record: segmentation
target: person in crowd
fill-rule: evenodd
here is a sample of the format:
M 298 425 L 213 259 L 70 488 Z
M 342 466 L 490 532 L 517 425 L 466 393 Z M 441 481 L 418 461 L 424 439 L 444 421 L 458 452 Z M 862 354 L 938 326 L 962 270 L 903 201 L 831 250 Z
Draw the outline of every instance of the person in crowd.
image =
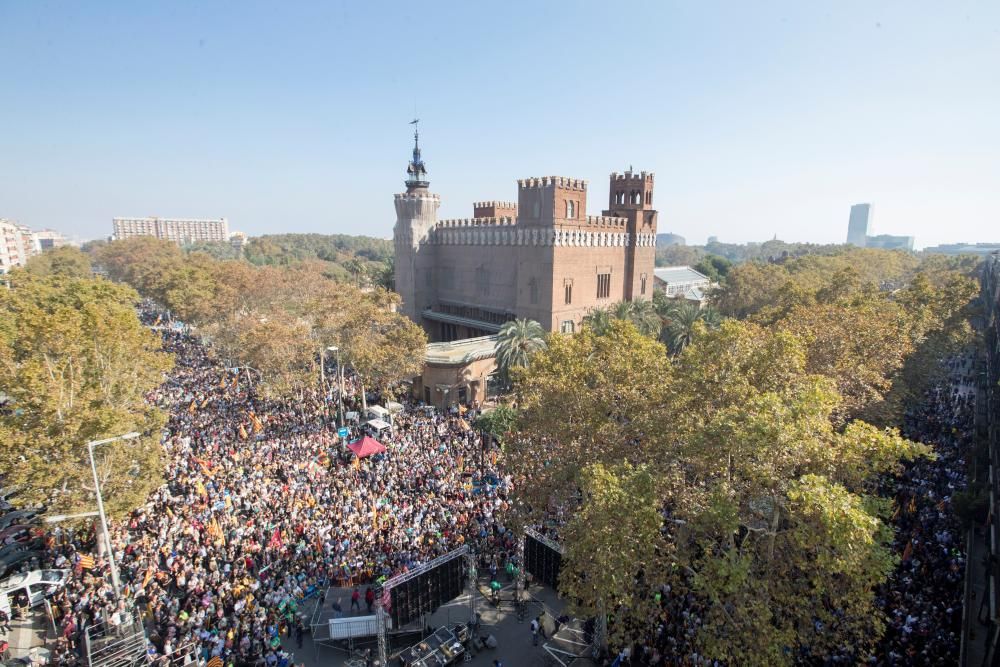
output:
M 68 651 L 78 653 L 84 636 L 128 630 L 133 617 L 143 623 L 156 659 L 193 655 L 205 662 L 219 656 L 225 665 L 292 664 L 281 643 L 295 636 L 300 605 L 329 586 L 352 587 L 351 611 L 360 610 L 360 587 L 406 572 L 466 543 L 478 554 L 513 554 L 516 540 L 500 519 L 508 508 L 514 481 L 497 467 L 499 449 L 489 444 L 484 458 L 478 433 L 468 429 L 457 416 L 426 411 L 410 401 L 394 419 L 393 432 L 382 434 L 386 452 L 360 461 L 341 442 L 332 419 L 339 397 L 326 401 L 318 390 L 293 400 L 269 399 L 256 390 L 257 377 L 231 372 L 183 328 L 160 330 L 165 350 L 175 355 L 175 366 L 163 384 L 146 398 L 170 414 L 163 436 L 165 484 L 123 520 L 112 523 L 111 537 L 123 587 L 123 598 L 116 599 L 107 562 L 98 557 L 90 570 L 79 567 L 81 556 L 97 552 L 93 527 L 55 531 L 44 566 L 72 569 L 71 578 L 53 600 Z M 345 368 L 345 410 L 361 411 L 361 382 Z M 158 315 L 147 307 L 142 320 L 151 325 Z M 374 591 L 365 590 L 366 604 L 374 606 Z

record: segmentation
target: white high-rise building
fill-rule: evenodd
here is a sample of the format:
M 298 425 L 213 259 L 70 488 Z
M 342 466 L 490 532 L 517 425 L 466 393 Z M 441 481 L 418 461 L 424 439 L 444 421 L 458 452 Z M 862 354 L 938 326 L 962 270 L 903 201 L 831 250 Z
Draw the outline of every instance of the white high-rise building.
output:
M 0 275 L 9 272 L 12 268 L 24 265 L 30 255 L 30 248 L 25 247 L 25 237 L 23 228 L 12 221 L 5 219 L 0 219 Z
M 867 239 L 871 232 L 871 204 L 867 203 L 852 205 L 850 212 L 848 233 L 847 238 L 847 244 L 863 247 L 867 246 Z
M 119 240 L 140 236 L 151 236 L 181 244 L 209 241 L 229 241 L 228 222 L 226 218 L 214 219 L 193 219 L 146 217 L 117 217 L 113 219 L 114 239 Z

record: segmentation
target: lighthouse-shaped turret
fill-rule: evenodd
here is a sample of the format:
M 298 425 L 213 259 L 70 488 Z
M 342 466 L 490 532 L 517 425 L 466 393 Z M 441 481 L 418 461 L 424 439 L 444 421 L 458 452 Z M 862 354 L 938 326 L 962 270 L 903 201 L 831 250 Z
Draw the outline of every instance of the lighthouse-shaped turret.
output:
M 415 126 L 412 158 L 407 166 L 406 192 L 395 195 L 396 222 L 394 229 L 395 263 L 395 288 L 402 298 L 402 312 L 418 324 L 422 324 L 421 314 L 427 305 L 434 285 L 433 268 L 433 246 L 426 242 L 437 221 L 437 213 L 440 203 L 439 196 L 430 192 L 426 168 L 422 159 L 419 144 L 418 119 L 411 122 Z

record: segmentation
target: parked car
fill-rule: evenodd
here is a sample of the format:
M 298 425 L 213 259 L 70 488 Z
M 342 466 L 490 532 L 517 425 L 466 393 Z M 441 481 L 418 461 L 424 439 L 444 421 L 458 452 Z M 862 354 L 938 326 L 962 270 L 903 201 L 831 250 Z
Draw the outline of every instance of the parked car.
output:
M 45 569 L 47 570 L 37 570 L 15 575 L 5 580 L 0 583 L 0 609 L 11 615 L 11 605 L 19 593 L 25 594 L 30 607 L 38 606 L 47 597 L 53 594 L 64 586 L 69 574 L 68 570 Z
M 39 516 L 41 510 L 35 509 L 23 509 L 8 512 L 0 516 L 0 529 L 6 528 L 11 525 L 27 523 Z

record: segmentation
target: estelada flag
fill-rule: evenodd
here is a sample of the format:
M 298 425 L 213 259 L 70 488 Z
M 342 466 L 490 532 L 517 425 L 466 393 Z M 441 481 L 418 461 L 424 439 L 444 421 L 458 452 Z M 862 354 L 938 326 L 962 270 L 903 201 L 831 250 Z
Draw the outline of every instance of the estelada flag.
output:
M 209 403 L 211 399 L 210 397 L 206 397 L 199 407 L 200 409 L 204 409 Z
M 225 378 L 224 376 L 220 378 L 219 388 L 221 389 L 225 389 L 227 385 L 227 383 Z
M 249 411 L 248 414 L 250 419 L 253 426 L 253 430 L 255 433 L 259 433 L 263 431 L 263 426 L 261 420 L 257 417 L 253 411 Z
M 93 568 L 95 564 L 95 561 L 93 556 L 89 554 L 86 554 L 80 557 L 79 564 L 79 568 L 88 570 Z
M 189 405 L 188 412 L 192 414 L 195 412 L 196 408 L 196 400 L 192 400 L 191 404 Z
M 241 438 L 243 439 L 247 439 L 248 435 L 245 428 L 242 422 L 239 426 L 239 433 Z

